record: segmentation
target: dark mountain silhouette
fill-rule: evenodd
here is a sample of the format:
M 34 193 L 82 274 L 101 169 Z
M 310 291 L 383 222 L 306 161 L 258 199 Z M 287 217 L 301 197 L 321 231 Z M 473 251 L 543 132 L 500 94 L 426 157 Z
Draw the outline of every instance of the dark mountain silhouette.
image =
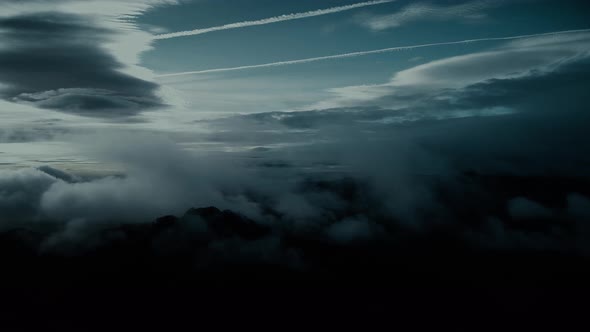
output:
M 60 230 L 47 226 L 45 230 L 21 228 L 0 233 L 0 261 L 3 266 L 2 278 L 8 285 L 69 285 L 95 283 L 110 285 L 137 284 L 184 285 L 201 281 L 208 285 L 289 284 L 316 285 L 357 284 L 390 285 L 438 285 L 555 286 L 584 284 L 590 275 L 588 271 L 589 257 L 580 245 L 579 220 L 561 212 L 548 215 L 527 214 L 515 215 L 505 203 L 515 197 L 525 197 L 556 211 L 566 211 L 568 196 L 574 193 L 590 195 L 588 183 L 580 179 L 548 178 L 497 177 L 465 174 L 461 187 L 438 184 L 440 199 L 453 222 L 436 223 L 420 229 L 408 229 L 381 218 L 378 212 L 362 204 L 363 188 L 350 181 L 336 182 L 307 182 L 301 186 L 306 190 L 335 192 L 351 203 L 349 207 L 335 215 L 339 220 L 360 214 L 371 217 L 380 231 L 370 239 L 342 242 L 330 238 L 323 229 L 294 229 L 284 226 L 280 220 L 275 224 L 264 224 L 234 212 L 213 207 L 191 209 L 181 216 L 164 216 L 152 222 L 119 225 L 97 229 L 77 238 L 60 237 Z M 490 217 L 502 220 L 502 229 L 494 233 L 489 227 Z
M 78 238 L 58 237 L 64 232 L 55 226 L 14 229 L 0 233 L 1 306 L 0 323 L 20 327 L 41 322 L 60 329 L 104 330 L 108 321 L 118 320 L 124 329 L 153 328 L 169 329 L 206 324 L 221 326 L 277 320 L 282 324 L 330 323 L 325 327 L 343 326 L 364 329 L 382 326 L 434 326 L 457 319 L 463 328 L 483 330 L 501 328 L 493 323 L 512 321 L 523 329 L 535 326 L 566 329 L 575 325 L 576 317 L 584 317 L 583 306 L 576 304 L 587 298 L 587 282 L 590 278 L 590 256 L 573 244 L 581 235 L 576 225 L 584 220 L 565 215 L 571 194 L 590 195 L 585 179 L 467 175 L 449 187 L 443 180 L 436 184 L 440 202 L 448 212 L 449 221 L 414 230 L 392 224 L 371 207 L 363 204 L 363 186 L 350 181 L 312 181 L 304 183 L 301 190 L 331 191 L 351 204 L 331 218 L 341 219 L 360 214 L 370 217 L 383 231 L 367 241 L 333 241 L 322 229 L 295 229 L 278 225 L 261 223 L 234 212 L 211 207 L 190 209 L 181 216 L 164 216 L 150 222 L 109 226 L 91 231 Z M 516 197 L 525 197 L 556 213 L 548 215 L 533 213 L 514 213 L 505 203 Z M 486 229 L 490 216 L 503 221 L 503 231 L 491 238 Z M 552 236 L 553 246 L 543 242 L 546 236 Z M 29 319 L 33 309 L 37 320 Z

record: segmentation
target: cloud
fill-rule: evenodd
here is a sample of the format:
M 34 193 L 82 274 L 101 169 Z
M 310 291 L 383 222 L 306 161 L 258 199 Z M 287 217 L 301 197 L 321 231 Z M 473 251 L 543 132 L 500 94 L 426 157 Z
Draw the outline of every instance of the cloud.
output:
M 589 198 L 579 194 L 570 194 L 567 199 L 567 208 L 568 214 L 574 218 L 578 219 L 581 221 L 590 219 L 590 200 Z M 587 223 L 581 222 L 584 224 L 580 226 L 582 226 L 587 230 L 585 231 L 590 231 L 590 227 Z
M 290 156 L 271 154 L 253 165 L 250 158 L 243 159 L 228 155 L 195 154 L 182 149 L 175 143 L 158 136 L 134 134 L 129 135 L 112 133 L 79 139 L 80 149 L 93 159 L 118 164 L 124 171 L 125 176 L 113 176 L 85 179 L 48 167 L 31 170 L 31 174 L 51 180 L 43 187 L 22 200 L 35 203 L 36 209 L 35 214 L 39 219 L 68 221 L 81 220 L 98 223 L 149 221 L 159 216 L 174 213 L 179 214 L 191 207 L 207 206 L 211 205 L 234 210 L 264 223 L 273 223 L 279 215 L 287 226 L 302 230 L 337 221 L 351 214 L 365 214 L 369 208 L 377 215 L 385 210 L 379 205 L 385 202 L 379 197 L 381 189 L 370 196 L 377 198 L 366 207 L 362 201 L 365 196 L 361 192 L 374 190 L 372 183 L 367 189 L 353 181 L 322 184 L 323 179 L 314 180 L 311 174 L 302 173 L 289 165 L 291 160 L 299 164 L 307 161 L 316 162 L 315 152 L 306 150 L 301 151 L 306 157 L 297 153 Z M 7 179 L 21 174 L 5 169 L 2 173 Z M 284 167 L 270 167 L 264 165 L 275 165 L 277 160 L 288 160 Z M 361 179 L 374 169 L 359 169 Z M 337 155 L 342 145 L 337 145 L 330 154 Z M 24 181 L 18 181 L 24 188 L 35 188 Z M 350 190 L 359 191 L 352 198 Z M 365 158 L 378 158 L 371 153 Z M 6 201 L 7 210 L 11 201 Z M 376 182 L 384 179 L 379 176 Z
M 320 16 L 342 12 L 360 8 L 393 2 L 394 0 L 379 0 L 375 1 L 370 1 L 325 9 L 309 11 L 308 12 L 287 14 L 259 20 L 238 22 L 214 27 L 162 34 L 155 36 L 155 39 L 167 39 L 197 35 L 218 31 L 243 28 L 247 27 L 271 24 L 282 22 Z
M 399 243 L 409 234 L 449 234 L 502 247 L 518 246 L 526 248 L 569 248 L 570 224 L 555 221 L 565 215 L 581 230 L 586 226 L 580 221 L 588 212 L 586 178 L 589 148 L 586 136 L 588 124 L 586 84 L 590 77 L 587 49 L 588 33 L 570 31 L 496 39 L 510 42 L 487 51 L 435 61 L 400 72 L 385 84 L 333 90 L 336 98 L 324 104 L 333 106 L 305 112 L 272 112 L 190 123 L 190 132 L 169 133 L 168 138 L 136 131 L 126 134 L 116 128 L 95 130 L 97 135 L 81 135 L 75 131 L 67 138 L 79 145 L 79 153 L 90 160 L 119 167 L 121 175 L 86 178 L 51 168 L 0 171 L 0 222 L 5 229 L 21 224 L 23 220 L 58 229 L 47 245 L 51 247 L 95 245 L 95 238 L 125 223 L 147 223 L 162 215 L 176 214 L 182 222 L 199 218 L 184 211 L 192 207 L 214 206 L 239 212 L 244 223 L 270 229 L 268 236 L 252 240 L 231 230 L 227 236 L 210 224 L 189 225 L 158 240 L 164 248 L 173 243 L 192 243 L 193 236 L 206 239 L 205 256 L 261 261 L 298 261 L 298 251 L 306 243 L 368 244 L 383 237 L 390 243 Z M 5 88 L 34 87 L 26 91 L 15 91 L 11 98 L 45 107 L 72 107 L 61 111 L 105 117 L 129 116 L 149 108 L 150 82 L 143 86 L 123 73 L 118 82 L 108 71 L 88 80 L 88 86 L 67 86 L 68 79 L 57 77 L 60 84 L 29 79 Z M 110 52 L 100 53 L 106 60 L 97 60 L 96 49 L 78 39 L 76 17 L 49 32 L 49 41 L 86 49 L 93 62 L 106 64 L 100 68 L 118 68 Z M 82 27 L 90 29 L 87 35 L 101 42 L 113 37 L 111 31 L 83 22 Z M 25 23 L 33 33 L 51 17 L 65 17 L 53 14 Z M 527 222 L 512 222 L 532 217 L 547 219 L 550 227 L 541 222 L 532 232 Z M 19 47 L 32 47 L 26 37 L 14 39 Z M 107 111 L 119 115 L 92 114 L 107 105 Z M 185 228 L 195 227 L 182 242 Z M 193 129 L 201 126 L 208 128 L 204 133 Z M 113 91 L 113 86 L 130 85 Z M 71 36 L 65 43 L 59 36 Z
M 581 29 L 579 30 L 573 30 L 561 31 L 538 34 L 505 37 L 485 38 L 446 42 L 424 44 L 394 47 L 376 50 L 355 52 L 335 55 L 295 60 L 277 62 L 264 64 L 243 66 L 226 68 L 211 69 L 198 71 L 190 71 L 156 75 L 161 78 L 211 73 L 234 71 L 255 69 L 273 67 L 310 63 L 314 62 L 355 57 L 400 51 L 442 46 L 467 44 L 471 43 L 497 41 L 505 41 L 523 39 L 535 37 L 549 36 L 589 32 L 590 29 Z
M 553 34 L 530 36 L 508 40 L 506 44 L 489 50 L 460 56 L 456 56 L 430 62 L 401 71 L 395 74 L 389 82 L 383 84 L 354 86 L 331 89 L 335 97 L 312 106 L 317 109 L 357 106 L 367 107 L 404 108 L 418 105 L 414 102 L 423 100 L 425 96 L 435 97 L 438 92 L 464 87 L 468 85 L 492 79 L 499 79 L 512 77 L 525 76 L 532 71 L 547 71 L 564 61 L 568 59 L 574 59 L 585 54 L 590 41 L 588 31 L 583 30 L 569 34 Z M 429 98 L 426 104 L 433 101 Z
M 26 169 L 28 170 L 8 171 L 0 171 L 0 209 L 1 213 L 0 222 L 0 229 L 4 230 L 7 227 L 25 224 L 29 221 L 36 219 L 39 215 L 39 206 L 42 194 L 47 190 L 56 182 L 56 179 L 49 175 L 37 170 Z
M 266 118 L 257 116 L 265 121 L 271 121 L 295 129 L 305 129 L 319 131 L 316 135 L 327 135 L 322 140 L 332 140 L 337 127 L 346 128 L 355 132 L 370 132 L 381 140 L 416 141 L 454 164 L 454 168 L 488 173 L 549 174 L 582 174 L 589 161 L 585 152 L 590 148 L 586 142 L 586 129 L 590 120 L 585 109 L 588 102 L 582 87 L 590 79 L 588 58 L 575 56 L 550 69 L 525 71 L 529 74 L 509 75 L 502 78 L 488 79 L 462 87 L 454 88 L 397 85 L 388 90 L 378 90 L 372 99 L 351 99 L 347 107 L 321 111 L 295 112 Z M 353 102 L 368 106 L 354 111 Z
M 340 221 L 329 226 L 326 231 L 329 237 L 336 242 L 347 244 L 350 243 L 366 241 L 374 238 L 378 228 L 378 227 L 374 225 L 368 220 L 362 218 L 360 219 L 351 218 Z
M 530 219 L 546 219 L 550 218 L 552 214 L 551 210 L 536 202 L 523 197 L 513 198 L 509 203 L 508 209 L 511 217 L 518 220 L 521 219 L 525 220 Z
M 46 91 L 38 93 L 22 93 L 10 99 L 15 102 L 30 104 L 37 107 L 58 110 L 69 113 L 86 116 L 102 117 L 106 118 L 111 117 L 115 118 L 120 117 L 132 116 L 150 109 L 164 106 L 160 100 L 154 95 L 145 96 L 137 94 L 126 94 L 120 90 L 91 89 L 81 88 L 62 88 L 62 89 Z
M 38 170 L 47 174 L 51 176 L 56 179 L 69 183 L 73 183 L 82 182 L 81 178 L 75 175 L 66 172 L 59 169 L 45 165 L 40 167 L 39 166 Z
M 6 7 L 0 16 L 13 16 L 23 14 L 47 11 L 50 8 L 63 13 L 76 14 L 82 14 L 107 15 L 113 17 L 118 17 L 133 18 L 157 6 L 170 5 L 176 4 L 180 1 L 174 0 L 129 0 L 124 2 L 109 0 L 52 0 L 50 4 L 45 0 L 5 0 Z
M 366 15 L 359 18 L 361 24 L 373 30 L 377 31 L 399 27 L 410 23 L 422 21 L 454 21 L 458 20 L 471 21 L 475 21 L 480 20 L 486 17 L 485 10 L 501 5 L 504 1 L 477 0 L 453 5 L 440 5 L 428 3 L 413 3 L 401 9 L 394 14 L 382 15 Z
M 123 5 L 114 5 L 108 10 L 103 9 L 93 12 L 92 8 L 97 6 L 96 1 L 75 2 L 59 0 L 53 8 L 45 2 L 14 3 L 0 17 L 0 69 L 2 73 L 0 95 L 5 100 L 77 115 L 114 119 L 135 116 L 146 110 L 164 106 L 158 95 L 159 85 L 149 81 L 149 76 L 137 66 L 138 54 L 149 48 L 149 35 L 137 30 L 132 22 L 120 19 L 124 15 L 133 16 L 161 1 L 136 1 Z M 102 3 L 103 8 L 110 7 Z
M 546 82 L 554 82 L 563 87 L 554 94 L 556 104 L 563 100 L 580 100 L 579 90 L 572 95 L 570 82 L 580 82 L 571 75 L 588 76 L 584 61 L 575 61 L 547 73 L 480 83 L 455 92 L 458 102 L 479 103 L 483 108 L 488 102 L 479 94 L 486 91 L 497 94 L 498 102 L 520 100 L 525 116 L 475 117 L 467 119 L 423 120 L 403 124 L 375 121 L 395 114 L 392 110 L 358 110 L 331 122 L 330 116 L 339 117 L 338 110 L 317 112 L 319 119 L 312 120 L 315 112 L 289 113 L 290 121 L 280 114 L 248 115 L 210 122 L 212 128 L 233 131 L 241 140 L 225 142 L 224 147 L 238 148 L 252 144 L 250 131 L 288 132 L 292 135 L 263 136 L 261 141 L 270 144 L 270 148 L 228 153 L 200 152 L 191 151 L 164 137 L 136 133 L 124 135 L 116 132 L 77 139 L 81 150 L 94 159 L 120 165 L 126 175 L 87 179 L 80 179 L 55 169 L 1 171 L 0 188 L 12 188 L 0 194 L 0 222 L 6 229 L 25 219 L 57 223 L 55 234 L 45 244 L 45 249 L 79 252 L 103 243 L 105 231 L 117 230 L 120 224 L 149 222 L 162 215 L 175 214 L 182 218 L 187 208 L 213 205 L 238 212 L 270 231 L 270 235 L 252 240 L 243 235 L 220 236 L 214 226 L 182 223 L 179 229 L 164 234 L 155 242 L 162 252 L 186 245 L 190 248 L 204 244 L 199 261 L 277 262 L 298 265 L 299 251 L 307 241 L 325 241 L 342 245 L 365 245 L 384 238 L 398 244 L 409 233 L 451 232 L 456 237 L 465 236 L 481 245 L 504 248 L 564 248 L 568 246 L 567 224 L 555 224 L 554 218 L 548 221 L 560 231 L 542 228 L 534 231 L 511 223 L 508 216 L 520 217 L 538 214 L 528 201 L 534 201 L 553 210 L 551 216 L 584 214 L 588 207 L 583 184 L 577 187 L 578 179 L 564 186 L 551 184 L 554 175 L 562 182 L 560 170 L 575 175 L 560 161 L 569 160 L 576 165 L 583 165 L 585 145 L 579 141 L 585 118 L 576 129 L 566 125 L 572 113 L 554 111 L 551 104 L 536 114 L 537 105 L 520 92 L 534 86 L 540 96 L 547 93 Z M 539 197 L 538 186 L 543 186 L 552 197 Z M 514 178 L 500 176 L 513 169 L 521 169 Z M 559 201 L 569 198 L 568 207 L 559 207 Z M 555 136 L 546 136 L 548 124 Z M 475 168 L 475 175 L 464 175 Z M 306 120 L 296 121 L 300 113 Z M 575 143 L 565 149 L 565 142 Z
M 505 218 L 509 211 L 499 212 L 497 207 L 508 208 L 510 202 L 519 197 L 546 203 L 536 195 L 543 191 L 560 192 L 563 200 L 568 193 L 560 189 L 526 189 L 522 192 L 508 190 L 505 197 L 497 187 L 472 188 L 462 177 L 463 173 L 525 177 L 545 177 L 584 176 L 589 161 L 586 134 L 589 121 L 585 108 L 589 101 L 583 89 L 590 78 L 587 52 L 587 33 L 565 37 L 555 36 L 522 40 L 487 51 L 437 61 L 413 68 L 396 75 L 389 84 L 379 87 L 361 87 L 366 94 L 357 93 L 351 97 L 342 91 L 341 107 L 303 112 L 273 112 L 247 115 L 206 122 L 215 133 L 204 138 L 236 148 L 267 147 L 264 157 L 281 161 L 281 172 L 300 169 L 312 169 L 329 178 L 331 174 L 353 174 L 359 178 L 358 183 L 371 187 L 362 194 L 373 203 L 370 210 L 378 216 L 386 216 L 410 227 L 427 228 L 442 221 L 453 220 L 457 211 L 479 214 L 489 209 Z M 332 210 L 317 207 L 338 206 L 338 200 L 317 199 L 292 193 L 283 197 L 281 211 L 289 215 L 301 214 L 308 218 L 326 219 Z M 474 190 L 473 197 L 460 197 L 452 202 L 441 196 L 437 188 L 442 185 L 458 192 Z M 518 182 L 513 177 L 506 182 Z M 354 204 L 363 205 L 361 199 Z
M 68 132 L 66 128 L 55 127 L 51 125 L 54 124 L 50 122 L 40 127 L 27 127 L 23 126 L 22 128 L 0 128 L 0 143 L 22 143 L 26 142 L 49 141 Z

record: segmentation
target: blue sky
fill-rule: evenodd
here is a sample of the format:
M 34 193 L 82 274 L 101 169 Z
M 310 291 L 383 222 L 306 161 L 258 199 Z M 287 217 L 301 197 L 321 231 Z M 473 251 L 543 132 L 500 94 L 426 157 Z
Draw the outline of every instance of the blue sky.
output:
M 291 139 L 289 128 L 254 127 L 231 120 L 237 128 L 219 127 L 220 120 L 230 116 L 274 112 L 364 109 L 404 110 L 447 90 L 464 88 L 494 79 L 503 79 L 550 68 L 567 59 L 582 57 L 588 46 L 588 31 L 569 31 L 590 28 L 587 1 L 506 0 L 416 1 L 304 0 L 300 1 L 240 0 L 135 0 L 126 2 L 57 0 L 51 4 L 32 0 L 7 2 L 1 17 L 6 48 L 17 46 L 14 51 L 2 53 L 0 63 L 10 75 L 0 80 L 3 91 L 2 150 L 6 165 L 36 165 L 52 158 L 60 163 L 78 161 L 78 168 L 92 158 L 78 151 L 74 143 L 82 133 L 159 132 L 176 141 L 201 146 L 218 143 L 222 150 L 234 150 L 236 142 L 220 138 L 225 133 L 248 128 L 240 137 L 246 148 L 258 145 L 300 144 Z M 166 77 L 158 75 L 264 64 L 405 46 L 490 38 L 553 33 L 565 32 L 559 35 L 436 46 L 280 66 Z M 468 114 L 491 115 L 517 111 L 513 107 L 499 106 L 495 108 L 454 110 L 454 115 L 435 115 L 444 118 Z M 237 23 L 237 28 L 163 39 L 158 36 L 179 32 L 218 27 Z M 421 105 L 411 118 L 431 118 L 437 106 Z M 281 22 L 251 26 L 242 22 L 277 19 Z M 273 137 L 263 140 L 269 131 L 288 137 L 288 143 Z M 297 18 L 301 13 L 310 17 L 280 20 L 281 15 Z M 34 30 L 40 23 L 45 24 L 43 34 Z M 355 124 L 351 130 L 360 130 L 361 125 Z
M 461 183 L 463 174 L 585 177 L 590 166 L 588 87 L 590 83 L 590 13 L 588 1 L 503 0 L 422 1 L 250 0 L 53 0 L 3 0 L 0 15 L 0 222 L 14 218 L 80 221 L 144 220 L 171 213 L 181 213 L 192 206 L 216 206 L 237 211 L 257 220 L 266 219 L 264 203 L 291 221 L 319 220 L 343 203 L 327 194 L 302 195 L 294 184 L 315 178 L 351 177 L 368 189 L 378 213 L 415 225 L 431 221 L 429 213 L 444 214 L 430 179 L 438 178 L 468 191 Z
M 586 4 L 581 1 L 567 1 L 557 4 L 553 1 L 440 1 L 434 2 L 394 1 L 331 14 L 265 25 L 213 32 L 207 34 L 155 41 L 155 49 L 142 55 L 142 64 L 158 73 L 166 73 L 242 66 L 400 46 L 478 38 L 531 34 L 554 31 L 587 28 Z M 426 62 L 451 56 L 470 53 L 492 47 L 498 43 L 487 43 L 431 48 L 276 68 L 271 68 L 179 78 L 165 81 L 169 85 L 190 95 L 197 95 L 206 112 L 242 112 L 275 111 L 304 108 L 326 97 L 325 90 L 341 86 L 383 83 L 398 71 Z M 151 28 L 171 32 L 213 27 L 236 22 L 255 20 L 282 15 L 343 6 L 358 3 L 354 1 L 254 1 L 199 1 L 159 8 L 139 17 L 138 22 Z M 428 8 L 400 25 L 376 30 L 366 25 L 373 19 L 402 12 L 413 7 Z M 264 99 L 263 103 L 250 102 L 250 97 Z M 445 16 L 436 15 L 436 10 L 450 12 Z M 226 95 L 223 103 L 217 102 L 220 93 Z M 466 10 L 461 8 L 470 5 L 474 8 Z M 273 98 L 265 91 L 271 91 Z
M 566 1 L 556 6 L 555 1 L 518 1 L 513 3 L 498 0 L 496 5 L 484 7 L 476 13 L 486 16 L 479 19 L 462 19 L 459 15 L 448 19 L 438 19 L 425 12 L 420 19 L 405 23 L 399 27 L 373 31 L 361 24 L 369 16 L 393 14 L 402 10 L 413 2 L 396 1 L 388 3 L 322 16 L 254 27 L 215 32 L 205 35 L 158 41 L 155 50 L 144 55 L 144 64 L 155 70 L 163 72 L 235 66 L 309 57 L 414 44 L 486 37 L 525 34 L 561 30 L 578 29 L 588 26 L 586 15 L 579 9 L 585 5 Z M 201 1 L 162 8 L 148 13 L 140 18 L 139 22 L 160 27 L 170 31 L 180 31 L 226 24 L 357 3 L 353 1 L 253 1 Z M 438 50 L 426 50 L 408 57 L 421 56 L 430 59 L 449 55 Z M 442 1 L 434 4 L 442 7 L 463 1 Z M 370 64 L 376 59 L 354 59 Z M 465 50 L 449 50 L 460 53 Z M 306 72 L 306 67 L 298 69 Z
M 160 111 L 159 118 L 185 117 L 178 110 L 179 106 L 190 108 L 190 118 L 224 116 L 228 114 L 276 111 L 305 110 L 332 96 L 332 90 L 341 87 L 387 83 L 397 72 L 440 59 L 477 52 L 498 47 L 502 42 L 487 42 L 433 47 L 286 66 L 164 78 L 154 77 L 159 74 L 254 65 L 380 49 L 392 47 L 456 41 L 460 40 L 523 35 L 588 28 L 588 4 L 584 1 L 507 0 L 405 1 L 304 0 L 300 1 L 241 0 L 184 0 L 180 1 L 136 0 L 124 3 L 97 1 L 74 2 L 66 0 L 59 0 L 51 7 L 39 1 L 8 2 L 6 15 L 52 11 L 94 17 L 116 32 L 117 43 L 108 45 L 110 53 L 120 61 L 124 71 L 157 84 L 168 98 L 164 103 L 174 107 Z M 292 14 L 339 9 L 335 12 L 299 19 L 167 39 L 153 39 L 159 34 L 216 27 L 239 22 L 260 20 Z

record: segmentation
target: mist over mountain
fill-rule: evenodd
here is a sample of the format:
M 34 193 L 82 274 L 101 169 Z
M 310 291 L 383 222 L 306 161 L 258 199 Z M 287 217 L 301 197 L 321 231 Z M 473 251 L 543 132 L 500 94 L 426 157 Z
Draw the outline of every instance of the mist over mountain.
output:
M 205 328 L 209 319 L 217 331 L 224 324 L 271 323 L 273 329 L 405 329 L 403 325 L 437 331 L 452 321 L 461 323 L 454 330 L 569 330 L 586 314 L 590 256 L 590 97 L 590 8 L 588 1 L 512 0 L 369 1 L 351 0 L 131 0 L 7 0 L 0 2 L 0 330 L 31 330 L 37 322 L 45 330 L 172 330 L 183 327 Z
M 41 274 L 48 283 L 88 282 L 97 278 L 104 282 L 153 282 L 153 277 L 164 283 L 189 283 L 194 278 L 227 285 L 262 279 L 272 284 L 279 282 L 324 282 L 336 277 L 343 283 L 368 280 L 386 284 L 400 282 L 458 285 L 553 285 L 583 283 L 586 277 L 584 266 L 590 258 L 587 245 L 589 233 L 584 221 L 590 211 L 590 180 L 584 177 L 489 175 L 467 172 L 452 179 L 429 175 L 416 176 L 428 191 L 426 196 L 399 211 L 392 211 L 388 205 L 392 197 L 379 198 L 379 187 L 352 177 L 309 175 L 294 183 L 286 198 L 275 199 L 267 193 L 252 191 L 241 194 L 250 204 L 241 203 L 243 213 L 214 207 L 189 209 L 181 214 L 141 220 L 150 207 L 114 205 L 108 198 L 100 204 L 105 211 L 79 208 L 81 214 L 93 213 L 92 218 L 42 219 L 31 212 L 29 223 L 16 223 L 2 231 L 3 257 L 16 266 L 3 275 L 17 283 L 30 282 Z M 71 181 L 72 177 L 44 168 L 37 176 L 62 185 L 91 185 L 104 179 Z M 224 199 L 231 203 L 236 193 L 228 193 Z M 62 260 L 67 263 L 56 269 L 52 264 Z M 513 274 L 505 276 L 501 273 L 509 268 Z M 128 178 L 112 178 L 107 181 L 124 181 Z M 77 204 L 70 199 L 70 212 Z M 448 265 L 440 275 L 440 264 Z M 153 194 L 167 194 L 164 189 Z M 473 274 L 462 275 L 471 268 Z

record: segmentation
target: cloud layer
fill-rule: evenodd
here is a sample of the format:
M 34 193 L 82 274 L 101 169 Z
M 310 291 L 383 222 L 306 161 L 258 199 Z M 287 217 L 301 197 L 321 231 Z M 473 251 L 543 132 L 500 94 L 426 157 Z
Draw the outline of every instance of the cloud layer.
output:
M 0 34 L 2 38 L 0 45 L 0 68 L 2 72 L 0 96 L 6 100 L 78 115 L 105 118 L 122 118 L 132 116 L 155 107 L 161 107 L 163 103 L 157 95 L 158 85 L 133 73 L 137 54 L 146 49 L 145 39 L 128 23 L 117 21 L 119 16 L 126 14 L 131 15 L 155 2 L 137 2 L 112 8 L 113 12 L 92 13 L 93 1 L 74 3 L 63 1 L 50 8 L 45 2 L 16 3 L 0 16 Z M 145 40 L 126 47 L 116 47 L 120 42 L 133 35 L 137 41 Z M 127 32 L 120 29 L 127 25 Z
M 198 242 L 197 257 L 207 265 L 210 260 L 284 263 L 291 268 L 306 265 L 303 248 L 356 248 L 377 243 L 402 248 L 409 238 L 443 241 L 449 238 L 481 248 L 588 254 L 589 179 L 587 89 L 590 83 L 589 36 L 587 29 L 522 36 L 490 38 L 391 48 L 373 51 L 209 71 L 224 71 L 285 65 L 410 49 L 484 41 L 504 42 L 484 51 L 432 61 L 398 72 L 384 84 L 342 87 L 331 90 L 333 97 L 304 112 L 269 112 L 187 123 L 184 131 L 161 135 L 137 131 L 123 133 L 128 127 L 97 128 L 94 135 L 75 130 L 60 137 L 76 144 L 79 154 L 94 162 L 97 173 L 102 165 L 116 165 L 120 171 L 92 177 L 51 167 L 0 171 L 0 231 L 28 228 L 50 234 L 39 242 L 42 250 L 65 252 L 87 251 L 102 241 L 116 241 L 145 228 L 149 252 L 165 253 L 185 250 Z M 6 45 L 0 48 L 0 66 L 5 69 L 1 88 L 5 99 L 70 113 L 114 119 L 132 116 L 161 104 L 155 93 L 158 86 L 133 71 L 134 58 L 146 45 L 115 53 L 112 46 L 121 41 L 112 26 L 96 23 L 80 12 L 36 12 L 19 12 L 0 18 L 0 26 Z M 30 131 L 0 133 L 5 141 L 27 140 Z M 176 225 L 159 234 L 151 231 L 167 225 Z M 40 45 L 34 42 L 39 36 L 48 42 Z M 215 205 L 221 209 L 191 209 Z
M 438 88 L 437 73 L 452 72 L 456 59 L 432 64 L 425 78 L 435 83 L 427 89 L 406 94 L 406 99 L 381 93 L 375 101 L 400 105 L 412 101 L 406 109 L 362 108 L 355 107 L 319 111 L 257 114 L 210 121 L 213 133 L 200 139 L 243 149 L 242 153 L 193 153 L 180 148 L 176 143 L 160 137 L 132 135 L 88 138 L 82 149 L 100 159 L 123 164 L 127 175 L 84 181 L 50 170 L 4 173 L 5 187 L 12 188 L 3 196 L 4 226 L 20 219 L 65 221 L 82 234 L 101 225 L 148 220 L 170 213 L 180 214 L 191 206 L 217 206 L 234 210 L 260 223 L 290 233 L 316 234 L 336 243 L 357 243 L 384 236 L 396 237 L 401 228 L 424 233 L 451 226 L 453 233 L 484 246 L 499 247 L 551 248 L 587 252 L 583 232 L 589 205 L 586 169 L 590 163 L 585 135 L 590 120 L 586 111 L 587 99 L 583 83 L 590 79 L 590 63 L 586 54 L 573 52 L 571 58 L 553 57 L 558 63 L 536 63 L 517 74 L 512 69 L 492 80 L 467 73 L 464 82 L 455 88 Z M 474 110 L 509 109 L 504 113 L 479 113 Z M 546 41 L 538 40 L 527 44 L 544 45 Z M 396 85 L 396 91 L 412 86 Z M 479 54 L 485 62 L 488 54 Z M 247 146 L 260 148 L 244 151 Z

